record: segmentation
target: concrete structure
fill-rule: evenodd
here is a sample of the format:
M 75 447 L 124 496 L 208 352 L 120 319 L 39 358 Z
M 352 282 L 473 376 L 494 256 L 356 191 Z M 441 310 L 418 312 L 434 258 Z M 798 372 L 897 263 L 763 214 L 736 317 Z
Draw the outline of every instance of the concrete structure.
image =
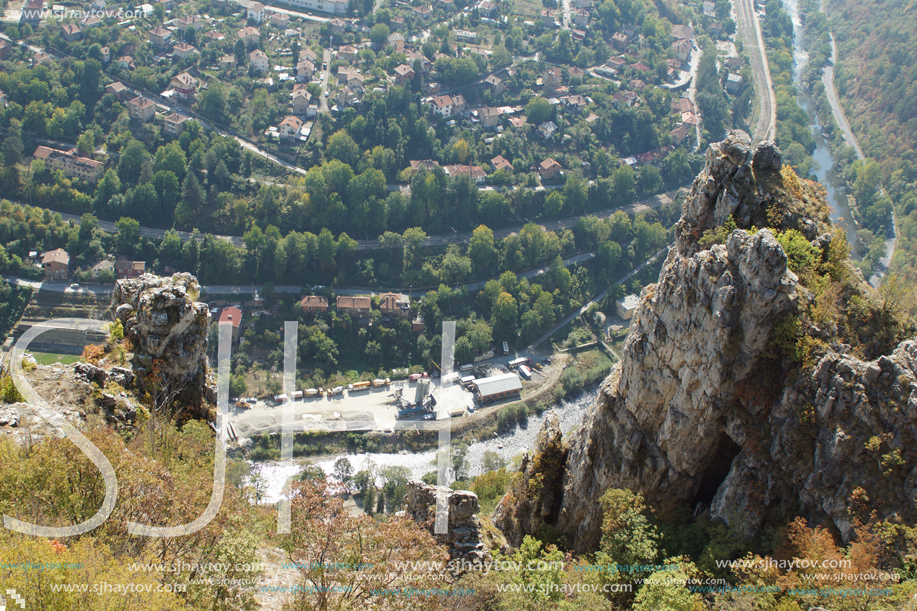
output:
M 476 380 L 472 383 L 478 400 L 484 403 L 518 396 L 522 389 L 522 384 L 518 376 L 514 373 L 508 373 Z
M 66 281 L 69 276 L 69 266 L 70 258 L 69 253 L 65 250 L 61 248 L 44 253 L 42 257 L 42 268 L 44 272 L 44 279 L 47 281 Z
M 726 92 L 732 95 L 736 95 L 740 89 L 743 81 L 741 76 L 737 74 L 730 73 L 727 78 L 726 87 L 725 85 Z
M 98 161 L 77 155 L 74 149 L 70 151 L 62 151 L 39 145 L 34 153 L 35 159 L 42 159 L 45 163 L 47 168 L 52 171 L 60 169 L 70 178 L 77 178 L 89 182 L 96 182 L 104 172 L 104 164 Z
M 630 320 L 634 312 L 639 305 L 639 299 L 637 295 L 632 294 L 624 297 L 624 298 L 616 300 L 616 311 L 621 318 L 625 320 Z

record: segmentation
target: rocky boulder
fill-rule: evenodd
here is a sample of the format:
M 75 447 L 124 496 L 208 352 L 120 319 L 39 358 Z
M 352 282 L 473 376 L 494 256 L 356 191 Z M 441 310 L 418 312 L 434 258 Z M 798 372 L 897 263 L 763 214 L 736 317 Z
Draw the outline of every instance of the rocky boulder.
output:
M 554 522 L 559 508 L 563 470 L 568 450 L 564 443 L 557 416 L 551 412 L 545 420 L 537 436 L 533 450 L 524 454 L 520 468 L 521 478 L 515 479 L 511 487 L 511 493 L 505 496 L 498 505 L 493 514 L 493 523 L 504 535 L 510 545 L 517 547 L 521 545 L 525 535 L 536 535 L 541 524 Z
M 420 482 L 413 481 L 408 483 L 408 491 L 405 497 L 405 514 L 430 532 L 439 543 L 444 544 L 449 548 L 451 560 L 463 560 L 473 564 L 487 562 L 490 555 L 484 543 L 482 535 L 483 529 L 477 514 L 480 510 L 477 495 L 469 491 L 458 491 L 443 487 L 430 486 Z M 448 532 L 444 534 L 435 534 L 435 519 L 437 496 L 441 490 L 447 496 L 448 510 Z
M 190 399 L 202 397 L 205 393 L 207 370 L 206 354 L 209 317 L 206 305 L 196 301 L 200 291 L 197 281 L 191 274 L 184 273 L 166 277 L 145 274 L 136 279 L 119 280 L 115 286 L 111 306 L 112 313 L 123 325 L 126 336 L 134 340 L 137 347 L 135 365 L 160 376 L 162 382 L 186 393 Z

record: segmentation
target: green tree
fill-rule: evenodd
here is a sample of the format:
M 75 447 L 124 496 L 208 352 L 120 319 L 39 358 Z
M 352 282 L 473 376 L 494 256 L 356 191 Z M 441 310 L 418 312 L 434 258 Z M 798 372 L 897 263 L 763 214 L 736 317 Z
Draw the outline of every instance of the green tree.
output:
M 122 217 L 115 223 L 118 231 L 117 238 L 118 251 L 121 253 L 133 253 L 135 249 L 140 243 L 140 225 L 138 221 L 132 218 Z
M 493 49 L 491 57 L 492 64 L 495 69 L 502 68 L 511 64 L 512 62 L 512 56 L 505 45 L 501 43 L 495 46 Z
M 498 338 L 511 339 L 515 332 L 518 313 L 518 307 L 516 299 L 506 292 L 502 292 L 497 299 L 493 307 L 491 324 L 495 334 Z
M 118 176 L 122 184 L 131 185 L 137 184 L 144 165 L 150 162 L 151 156 L 142 142 L 132 139 L 121 152 L 120 159 L 117 168 Z
M 360 156 L 360 151 L 357 144 L 346 130 L 337 130 L 328 140 L 326 148 L 326 155 L 330 158 L 336 159 L 353 167 L 355 166 Z
M 382 23 L 376 23 L 370 30 L 369 36 L 371 41 L 377 48 L 385 45 L 390 34 L 390 30 L 388 26 Z
M 538 125 L 546 121 L 552 116 L 554 109 L 548 100 L 540 96 L 536 96 L 527 103 L 525 109 L 527 120 L 530 124 Z

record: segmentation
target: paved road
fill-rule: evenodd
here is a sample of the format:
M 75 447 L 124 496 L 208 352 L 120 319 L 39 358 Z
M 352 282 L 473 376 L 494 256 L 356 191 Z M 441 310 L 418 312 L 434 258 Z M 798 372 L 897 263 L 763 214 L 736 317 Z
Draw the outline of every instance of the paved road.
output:
M 328 49 L 324 49 L 322 58 L 323 64 L 321 71 L 321 99 L 320 101 L 319 112 L 329 113 L 329 105 L 328 100 L 330 95 L 329 91 L 330 83 L 330 67 L 332 59 L 331 51 Z
M 744 47 L 750 55 L 752 69 L 755 82 L 755 88 L 758 99 L 758 119 L 755 125 L 752 136 L 754 141 L 767 140 L 774 140 L 776 132 L 776 104 L 772 81 L 766 56 L 763 38 L 758 17 L 754 11 L 753 0 L 735 0 L 737 17 L 738 31 L 743 40 Z

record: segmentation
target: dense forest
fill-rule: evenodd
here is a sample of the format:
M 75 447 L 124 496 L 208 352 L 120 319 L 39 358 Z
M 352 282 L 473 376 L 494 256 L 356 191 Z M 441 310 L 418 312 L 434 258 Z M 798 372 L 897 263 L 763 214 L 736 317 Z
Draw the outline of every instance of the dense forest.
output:
M 828 0 L 826 8 L 837 45 L 838 64 L 835 68 L 835 85 L 844 106 L 846 115 L 865 155 L 876 160 L 882 182 L 897 212 L 899 243 L 892 266 L 900 271 L 910 281 L 917 280 L 917 212 L 915 147 L 917 142 L 917 54 L 913 44 L 917 23 L 914 19 L 912 3 L 896 0 L 877 2 L 873 0 Z

